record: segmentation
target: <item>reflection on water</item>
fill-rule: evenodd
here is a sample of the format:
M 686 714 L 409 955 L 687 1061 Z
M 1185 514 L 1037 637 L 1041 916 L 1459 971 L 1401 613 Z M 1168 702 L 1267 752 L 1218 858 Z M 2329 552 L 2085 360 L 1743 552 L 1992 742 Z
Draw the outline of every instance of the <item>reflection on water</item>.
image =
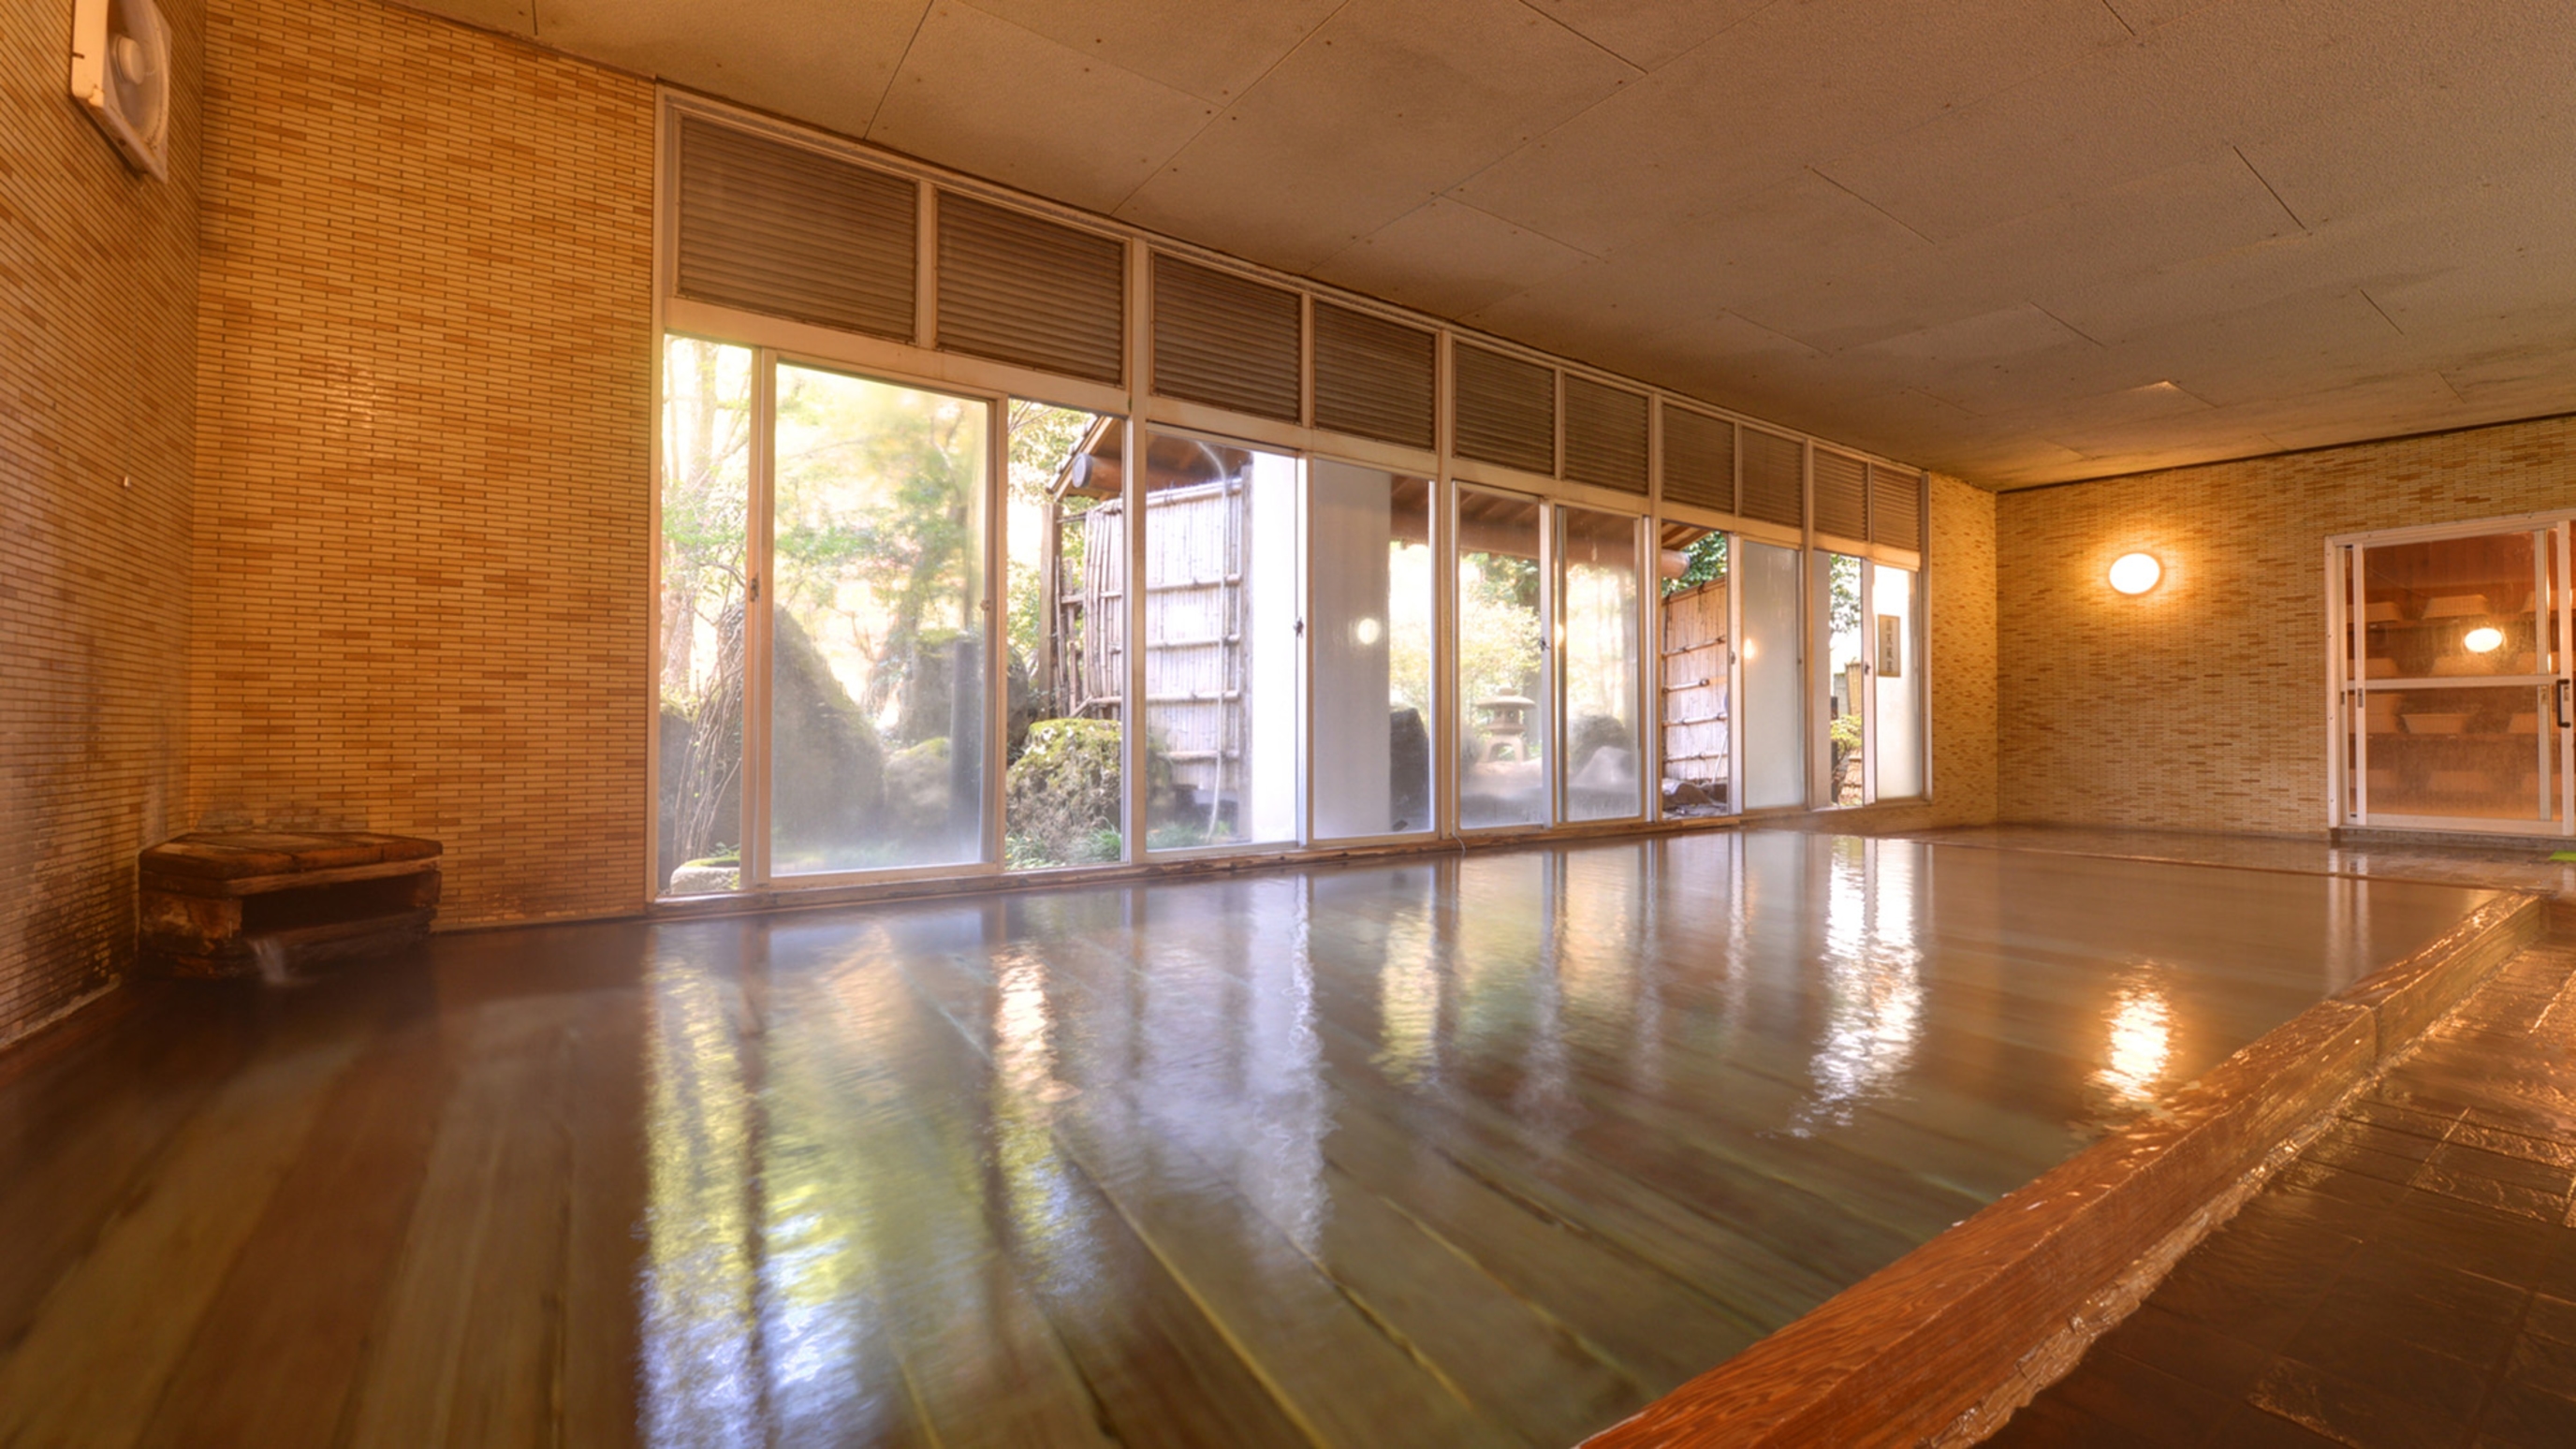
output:
M 2173 1016 L 2159 983 L 2160 970 L 2153 962 L 2139 962 L 2123 970 L 2107 1023 L 2106 1059 L 2092 1080 L 2109 1102 L 2114 1117 L 2129 1115 L 2153 1103 L 2167 1085 L 2163 1079 L 2173 1053 Z
M 647 982 L 648 1240 L 638 1287 L 645 1435 L 654 1444 L 1112 1442 L 1184 1420 L 1221 1442 L 1450 1443 L 1529 1433 L 1576 1440 L 2127 1120 L 2374 959 L 2335 959 L 2356 942 L 2394 958 L 2453 921 L 2472 895 L 2382 884 L 2360 892 L 2308 879 L 1762 831 L 1460 858 L 663 928 Z
M 1825 947 L 1821 964 L 1827 993 L 1828 1019 L 1809 1068 L 1816 1090 L 1792 1121 L 1791 1130 L 1804 1136 L 1824 1125 L 1849 1124 L 1856 1104 L 1896 1088 L 1911 1062 L 1922 1021 L 1921 955 L 1914 945 L 1914 868 L 1920 847 L 1895 842 L 1881 862 L 1882 841 L 1835 837 L 1825 893 Z

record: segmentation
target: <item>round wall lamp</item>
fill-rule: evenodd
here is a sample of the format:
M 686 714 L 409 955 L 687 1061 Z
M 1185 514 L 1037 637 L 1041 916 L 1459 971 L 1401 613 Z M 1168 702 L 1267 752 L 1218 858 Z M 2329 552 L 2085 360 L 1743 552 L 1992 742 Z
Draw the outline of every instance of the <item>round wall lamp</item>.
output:
M 2108 581 L 2113 589 L 2123 595 L 2134 596 L 2142 594 L 2155 587 L 2161 577 L 2161 563 L 2153 556 L 2143 552 L 2133 552 L 2121 556 L 2112 563 L 2108 573 Z
M 2463 638 L 2463 644 L 2466 650 L 2474 654 L 2485 654 L 2495 652 L 2504 642 L 2504 636 L 2501 630 L 2490 626 L 2481 626 L 2469 630 Z

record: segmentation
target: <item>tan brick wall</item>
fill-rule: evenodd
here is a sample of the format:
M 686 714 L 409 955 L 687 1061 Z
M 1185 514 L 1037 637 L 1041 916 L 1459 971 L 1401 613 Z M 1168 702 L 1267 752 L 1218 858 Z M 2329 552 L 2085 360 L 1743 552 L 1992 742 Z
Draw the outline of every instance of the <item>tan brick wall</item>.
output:
M 132 963 L 135 852 L 169 833 L 184 799 L 197 197 L 203 7 L 199 0 L 162 0 L 177 41 L 171 181 L 134 174 L 68 94 L 69 0 L 0 0 L 0 758 L 0 1043 L 21 1034 L 109 984 Z
M 2555 419 L 2004 494 L 1997 508 L 2000 612 L 2002 813 L 2003 819 L 2318 834 L 2328 828 L 2324 539 L 2336 533 L 2576 507 L 2576 421 Z M 2165 580 L 2145 597 L 2121 599 L 2103 581 L 2112 558 L 2142 548 L 2165 561 Z
M 646 82 L 369 0 L 216 0 L 208 31 L 191 737 L 191 812 L 205 826 L 255 822 L 417 833 L 446 841 L 449 922 L 559 917 L 634 909 L 642 903 L 647 695 L 653 93 Z

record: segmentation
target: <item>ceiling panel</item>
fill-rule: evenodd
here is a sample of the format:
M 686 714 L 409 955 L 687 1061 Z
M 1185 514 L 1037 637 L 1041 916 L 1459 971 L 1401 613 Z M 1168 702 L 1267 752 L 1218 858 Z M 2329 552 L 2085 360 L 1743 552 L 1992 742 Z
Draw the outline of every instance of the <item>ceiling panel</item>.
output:
M 1216 107 L 1207 101 L 1079 52 L 956 0 L 941 0 L 924 19 L 867 137 L 888 146 L 1093 210 L 1110 210 L 1214 118 Z
M 1319 279 L 1447 317 L 1457 318 L 1562 274 L 1585 261 L 1585 253 L 1455 201 L 1437 197 L 1317 265 L 1312 274 Z
M 545 0 L 536 27 L 541 41 L 635 71 L 651 74 L 853 135 L 864 134 L 926 10 L 928 0 L 764 0 L 753 20 L 737 0 Z
M 1823 0 L 1813 4 L 1775 5 L 1724 32 L 1458 188 L 1460 198 L 1586 249 L 1608 253 L 1641 228 L 1662 228 L 1712 211 L 1736 196 L 1777 182 L 1813 164 L 1906 131 L 2015 81 L 2127 38 L 2126 28 L 2101 7 L 2050 0 L 1990 0 L 1934 6 L 1885 4 L 1882 0 Z
M 1534 7 L 1633 65 L 1651 70 L 1682 54 L 1765 8 L 1772 0 L 1530 0 Z
M 1293 271 L 1305 271 L 1389 224 L 1510 150 L 1617 91 L 1637 76 L 1637 70 L 1514 0 L 1352 0 L 1177 155 L 1118 211 L 1124 218 L 1191 237 Z
M 1075 50 L 1220 104 L 1239 96 L 1338 7 L 1341 0 L 1271 0 L 1229 8 L 1222 23 L 1178 23 L 1168 0 L 972 0 L 977 7 Z

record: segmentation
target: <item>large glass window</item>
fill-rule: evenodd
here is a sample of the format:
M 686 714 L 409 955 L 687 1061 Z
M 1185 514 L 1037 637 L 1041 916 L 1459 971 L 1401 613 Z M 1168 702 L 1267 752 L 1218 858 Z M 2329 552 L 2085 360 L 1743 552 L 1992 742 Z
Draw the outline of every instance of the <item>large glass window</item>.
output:
M 1806 804 L 1803 684 L 1800 663 L 1800 550 L 1739 539 L 1741 558 L 1736 572 L 1744 590 L 1741 606 L 1742 762 L 1747 809 Z
M 1906 799 L 1924 793 L 1923 682 L 1916 630 L 1916 573 L 1876 563 L 1872 565 L 1870 645 L 1874 652 L 1873 685 L 1875 720 L 1875 770 L 1873 799 Z
M 1003 862 L 1021 870 L 1116 862 L 1124 855 L 1122 725 L 1125 682 L 1123 577 L 1126 549 L 1122 498 L 1125 425 L 1115 418 L 1015 399 L 1009 407 L 1006 634 L 1008 645 Z
M 1431 485 L 1427 479 L 1325 460 L 1310 463 L 1307 502 L 1313 711 L 1312 812 L 1316 839 L 1348 839 L 1423 832 L 1432 828 L 1433 613 L 1434 579 L 1430 547 Z
M 663 371 L 660 521 L 658 784 L 659 818 L 655 879 L 664 893 L 689 894 L 737 890 L 741 881 L 744 672 L 755 360 L 753 350 L 681 337 L 667 339 Z
M 1542 590 L 1543 508 L 1534 498 L 1463 487 L 1458 492 L 1455 675 L 1460 723 L 1458 805 L 1460 827 L 1470 829 L 1546 824 L 1549 819 L 1547 672 Z
M 782 363 L 776 375 L 768 696 L 770 872 L 778 876 L 969 863 L 983 859 L 986 670 L 983 568 L 990 404 Z
M 1661 809 L 1666 817 L 1681 818 L 1725 813 L 1731 803 L 1730 628 L 1727 534 L 1669 520 L 1662 525 L 1658 561 L 1661 624 L 1660 715 L 1662 756 Z
M 1864 561 L 1854 556 L 1825 552 L 1818 557 L 1820 657 L 1825 667 L 1818 683 L 1826 725 L 1825 774 L 1822 803 L 1838 806 L 1860 805 L 1866 800 L 1866 746 L 1867 666 L 1864 656 Z
M 1577 821 L 1625 819 L 1641 814 L 1643 774 L 1638 702 L 1641 671 L 1640 583 L 1638 561 L 1640 519 L 1569 506 L 1558 508 L 1558 652 L 1562 673 L 1566 819 Z
M 1143 653 L 1149 849 L 1165 850 L 1296 841 L 1300 838 L 1301 680 L 1300 464 L 1292 457 L 1185 437 L 1154 435 L 1144 482 L 1146 497 Z

